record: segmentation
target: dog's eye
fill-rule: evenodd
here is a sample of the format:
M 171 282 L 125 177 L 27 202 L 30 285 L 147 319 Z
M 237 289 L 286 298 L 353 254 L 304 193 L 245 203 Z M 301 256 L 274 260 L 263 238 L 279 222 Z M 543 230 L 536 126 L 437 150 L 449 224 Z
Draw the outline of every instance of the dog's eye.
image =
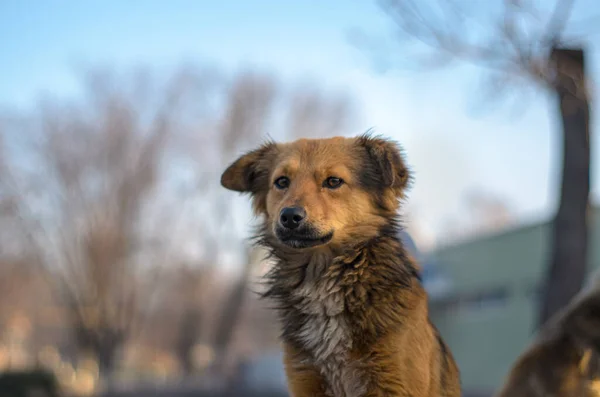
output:
M 333 177 L 329 177 L 324 181 L 323 186 L 331 189 L 335 189 L 340 187 L 344 182 L 341 178 Z
M 279 189 L 285 189 L 289 187 L 290 183 L 290 182 L 289 178 L 288 178 L 284 176 L 277 178 L 274 183 L 275 187 Z

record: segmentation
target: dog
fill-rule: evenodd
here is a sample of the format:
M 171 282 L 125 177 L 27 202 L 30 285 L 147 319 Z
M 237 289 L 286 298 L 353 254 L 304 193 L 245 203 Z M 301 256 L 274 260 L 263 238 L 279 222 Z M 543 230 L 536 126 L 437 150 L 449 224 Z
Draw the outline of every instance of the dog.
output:
M 257 243 L 267 248 L 274 264 L 266 278 L 267 290 L 263 295 L 274 302 L 281 321 L 284 363 L 289 389 L 293 397 L 377 397 L 382 396 L 441 397 L 459 397 L 461 392 L 458 368 L 450 351 L 429 319 L 427 295 L 420 282 L 418 269 L 399 240 L 399 207 L 411 179 L 400 146 L 393 141 L 367 134 L 352 138 L 302 139 L 289 143 L 268 142 L 238 158 L 222 174 L 221 183 L 224 188 L 251 195 L 254 213 L 263 218 L 257 236 Z
M 600 272 L 595 272 L 590 283 L 575 296 L 566 307 L 553 316 L 540 330 L 531 344 L 516 361 L 511 369 L 503 386 L 495 397 L 540 397 L 544 396 L 563 397 L 600 397 Z

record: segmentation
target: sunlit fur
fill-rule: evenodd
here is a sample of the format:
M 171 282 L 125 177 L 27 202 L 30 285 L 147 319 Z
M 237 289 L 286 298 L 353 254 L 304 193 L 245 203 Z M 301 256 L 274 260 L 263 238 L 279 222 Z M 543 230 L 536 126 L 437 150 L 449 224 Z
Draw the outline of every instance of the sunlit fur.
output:
M 270 142 L 238 159 L 223 174 L 221 182 L 228 189 L 251 194 L 255 212 L 264 219 L 256 241 L 268 249 L 274 261 L 274 267 L 267 277 L 268 291 L 264 294 L 275 303 L 281 320 L 285 367 L 292 397 L 315 397 L 324 396 L 347 397 L 402 396 L 423 397 L 443 396 L 454 397 L 460 395 L 459 373 L 451 354 L 428 318 L 427 297 L 419 279 L 418 270 L 399 239 L 398 208 L 411 177 L 397 144 L 384 139 L 366 135 L 355 138 L 336 138 L 317 140 L 302 140 L 281 144 Z M 302 240 L 291 243 L 284 238 L 279 219 L 283 207 L 303 207 L 306 213 L 301 235 L 310 237 L 310 247 L 304 247 Z M 328 188 L 325 181 L 330 177 L 342 178 L 343 182 L 337 189 Z M 289 178 L 289 185 L 282 190 L 274 182 L 283 176 Z
M 600 370 L 600 273 L 597 273 L 589 286 L 583 290 L 561 311 L 551 318 L 549 322 L 543 326 L 533 342 L 519 358 L 513 366 L 503 386 L 495 397 L 540 397 L 544 396 L 563 397 L 593 397 L 600 396 L 598 381 Z

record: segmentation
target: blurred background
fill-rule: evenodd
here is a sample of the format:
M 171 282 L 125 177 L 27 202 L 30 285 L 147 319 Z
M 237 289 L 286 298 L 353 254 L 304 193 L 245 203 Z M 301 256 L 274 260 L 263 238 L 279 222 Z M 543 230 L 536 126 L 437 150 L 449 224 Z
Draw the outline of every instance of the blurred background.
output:
M 490 396 L 541 324 L 567 303 L 600 264 L 600 209 L 598 203 L 600 170 L 593 154 L 599 149 L 591 116 L 598 107 L 594 94 L 599 72 L 600 4 L 594 0 L 467 0 L 193 1 L 1 0 L 0 5 L 0 323 L 0 396 L 46 395 L 75 396 L 286 396 L 276 321 L 266 302 L 256 299 L 269 264 L 249 241 L 253 224 L 249 200 L 219 187 L 220 172 L 236 157 L 264 141 L 360 134 L 371 128 L 402 143 L 416 179 L 402 210 L 405 229 L 400 236 L 420 262 L 433 320 L 452 349 L 460 367 L 466 396 Z

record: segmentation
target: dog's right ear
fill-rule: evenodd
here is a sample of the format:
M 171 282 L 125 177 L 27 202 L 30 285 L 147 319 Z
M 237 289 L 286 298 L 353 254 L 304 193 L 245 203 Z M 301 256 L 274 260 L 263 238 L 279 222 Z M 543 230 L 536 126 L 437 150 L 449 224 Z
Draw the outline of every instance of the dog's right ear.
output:
M 221 177 L 221 185 L 230 190 L 241 192 L 254 194 L 263 189 L 268 187 L 269 171 L 271 167 L 272 159 L 276 149 L 276 144 L 272 143 L 267 143 L 257 149 L 247 153 L 239 158 L 225 170 Z

